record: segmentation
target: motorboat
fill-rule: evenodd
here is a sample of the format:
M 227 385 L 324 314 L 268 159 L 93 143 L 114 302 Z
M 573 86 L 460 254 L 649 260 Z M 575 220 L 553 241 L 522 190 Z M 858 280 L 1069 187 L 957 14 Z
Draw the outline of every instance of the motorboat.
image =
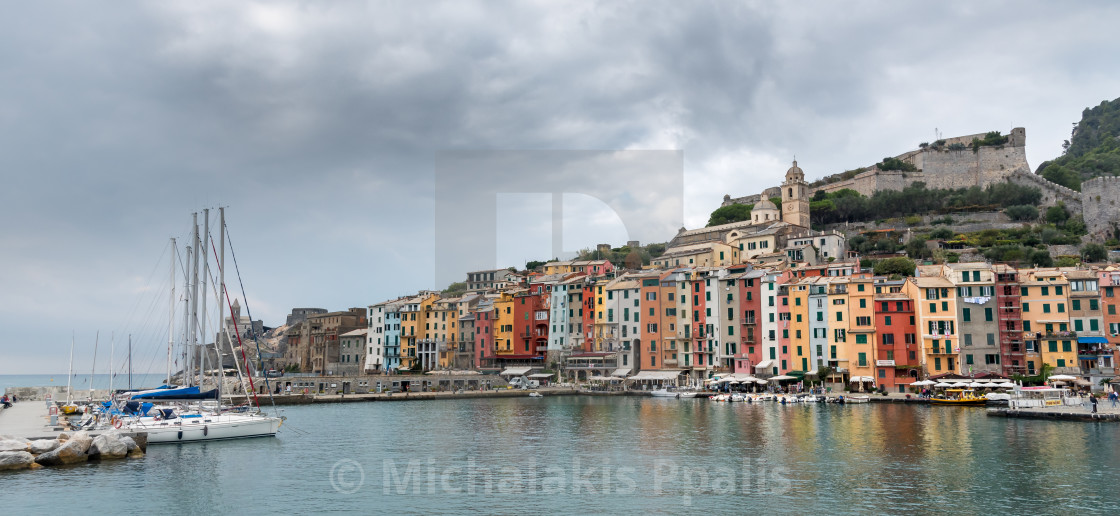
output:
M 969 389 L 949 389 L 945 391 L 945 397 L 936 397 L 931 399 L 930 403 L 936 405 L 971 406 L 981 406 L 986 405 L 988 400 L 983 396 L 977 396 L 973 390 Z

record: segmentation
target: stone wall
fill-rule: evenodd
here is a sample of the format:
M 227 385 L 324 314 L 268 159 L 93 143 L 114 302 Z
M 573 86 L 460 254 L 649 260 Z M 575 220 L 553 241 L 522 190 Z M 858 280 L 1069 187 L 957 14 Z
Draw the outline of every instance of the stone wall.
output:
M 1098 177 L 1083 182 L 1081 194 L 1082 198 L 1082 213 L 1091 237 L 1099 239 L 1108 239 L 1120 220 L 1120 177 Z
M 831 193 L 848 187 L 867 197 L 880 190 L 900 190 L 916 182 L 923 182 L 930 189 L 956 189 L 977 186 L 983 187 L 1006 180 L 1016 170 L 1024 168 L 1029 169 L 1025 156 L 1025 147 L 1013 143 L 1024 139 L 1018 136 L 1005 145 L 980 147 L 975 153 L 971 148 L 960 150 L 934 149 L 930 148 L 901 154 L 898 158 L 913 164 L 920 169 L 915 172 L 883 171 L 873 168 L 850 179 L 820 186 L 812 191 L 821 190 Z
M 1010 182 L 1021 185 L 1039 188 L 1042 194 L 1041 206 L 1054 206 L 1061 200 L 1070 212 L 1075 214 L 1082 212 L 1082 194 L 1073 190 L 1051 182 L 1033 173 L 1026 167 L 1015 170 L 1008 178 Z
M 721 207 L 737 204 L 744 204 L 751 205 L 755 204 L 761 199 L 763 195 L 768 199 L 776 197 L 782 197 L 781 191 L 780 187 L 772 187 L 764 190 L 759 194 L 754 194 L 741 197 L 733 198 L 729 195 L 725 195 L 721 203 Z

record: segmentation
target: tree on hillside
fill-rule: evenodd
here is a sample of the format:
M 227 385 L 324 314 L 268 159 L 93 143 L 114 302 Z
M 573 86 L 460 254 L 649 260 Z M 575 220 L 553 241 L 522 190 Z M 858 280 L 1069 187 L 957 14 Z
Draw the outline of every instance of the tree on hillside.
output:
M 1085 245 L 1081 249 L 1081 255 L 1084 262 L 1094 263 L 1095 262 L 1103 262 L 1107 261 L 1107 251 L 1103 245 L 1096 243 L 1090 243 Z
M 891 157 L 886 157 L 880 162 L 875 164 L 879 170 L 886 171 L 917 171 L 917 168 L 911 163 Z
M 535 260 L 527 262 L 525 268 L 528 272 L 528 270 L 534 270 L 548 263 L 553 262 L 559 261 L 558 257 L 549 260 L 539 261 Z
M 873 270 L 876 275 L 890 275 L 897 274 L 903 276 L 913 276 L 916 268 L 916 264 L 913 260 L 903 257 L 896 257 L 880 260 L 875 263 Z
M 906 244 L 905 249 L 908 257 L 917 260 L 929 258 L 932 256 L 932 252 L 926 244 L 925 239 L 915 236 Z
M 1047 222 L 1057 225 L 1062 225 L 1069 219 L 1070 215 L 1061 201 L 1056 206 L 1052 206 L 1047 209 L 1045 218 Z
M 450 284 L 447 288 L 442 291 L 443 294 L 452 294 L 465 292 L 467 289 L 467 284 L 464 282 L 455 282 Z
M 1004 213 L 1013 220 L 1020 221 L 1033 221 L 1038 219 L 1039 215 L 1039 211 L 1035 206 L 1029 205 L 1017 205 L 1013 206 L 1010 206 L 1004 209 Z
M 1052 267 L 1054 263 L 1052 258 L 1047 250 L 1035 249 L 1029 254 L 1028 260 L 1033 266 L 1040 267 Z
M 751 211 L 754 205 L 732 204 L 733 205 L 723 206 L 713 211 L 707 224 L 707 227 L 748 220 L 750 219 Z
M 1040 163 L 1036 173 L 1053 182 L 1078 190 L 1082 181 L 1094 177 L 1120 175 L 1120 143 L 1117 139 L 1120 135 L 1120 98 L 1110 101 L 1105 101 L 1093 108 L 1084 110 L 1081 119 L 1074 127 L 1072 135 L 1067 145 L 1063 144 L 1064 150 L 1063 155 L 1051 161 Z

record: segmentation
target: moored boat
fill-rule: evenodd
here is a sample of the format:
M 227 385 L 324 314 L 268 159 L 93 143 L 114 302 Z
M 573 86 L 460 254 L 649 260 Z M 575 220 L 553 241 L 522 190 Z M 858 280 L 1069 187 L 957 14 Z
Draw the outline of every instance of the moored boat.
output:
M 969 389 L 948 389 L 944 398 L 937 397 L 930 399 L 930 403 L 936 405 L 969 406 L 982 406 L 987 404 L 987 399 L 983 396 L 976 396 L 973 390 Z

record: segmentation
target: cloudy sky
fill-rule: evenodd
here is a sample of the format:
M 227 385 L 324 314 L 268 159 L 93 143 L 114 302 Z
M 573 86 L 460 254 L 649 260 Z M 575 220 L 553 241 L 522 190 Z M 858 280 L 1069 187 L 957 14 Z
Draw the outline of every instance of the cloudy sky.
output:
M 725 194 L 744 195 L 778 183 L 794 154 L 810 179 L 868 164 L 934 139 L 935 129 L 948 136 L 1026 126 L 1030 165 L 1056 156 L 1083 108 L 1120 96 L 1120 67 L 1116 66 L 1118 5 L 1113 2 L 434 2 L 44 2 L 12 2 L 0 21 L 0 374 L 64 372 L 72 334 L 78 343 L 76 363 L 89 364 L 96 331 L 122 342 L 132 333 L 142 367 L 155 370 L 166 329 L 168 238 L 187 236 L 192 211 L 227 205 L 230 232 L 254 317 L 276 326 L 293 306 L 343 309 L 437 286 L 436 255 L 458 250 L 435 242 L 437 161 L 461 151 L 677 150 L 683 192 L 665 192 L 683 204 L 649 202 L 647 218 L 669 238 L 676 226 L 701 226 Z M 522 187 L 499 197 L 497 262 L 503 266 L 552 255 L 551 197 Z M 562 196 L 565 251 L 632 237 L 602 198 L 576 194 Z M 532 166 L 521 169 L 515 184 L 533 180 Z

